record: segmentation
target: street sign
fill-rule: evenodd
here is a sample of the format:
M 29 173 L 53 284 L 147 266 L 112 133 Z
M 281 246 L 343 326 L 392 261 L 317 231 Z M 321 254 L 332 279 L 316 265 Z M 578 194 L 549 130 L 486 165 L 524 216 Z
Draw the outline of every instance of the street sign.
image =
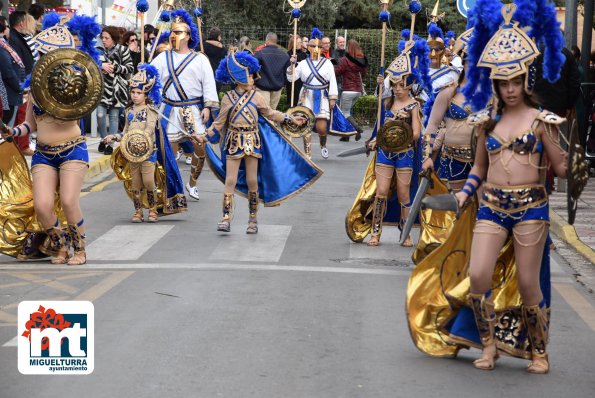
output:
M 462 15 L 466 18 L 468 18 L 468 14 L 469 10 L 473 8 L 475 6 L 476 0 L 457 0 L 457 8 L 460 14 Z

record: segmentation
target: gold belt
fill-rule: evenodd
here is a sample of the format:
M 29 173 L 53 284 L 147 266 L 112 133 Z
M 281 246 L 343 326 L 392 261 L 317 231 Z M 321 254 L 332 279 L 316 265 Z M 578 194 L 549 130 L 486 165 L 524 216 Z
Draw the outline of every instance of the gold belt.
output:
M 260 136 L 257 128 L 248 127 L 234 128 L 228 128 L 228 132 L 226 138 L 225 147 L 230 155 L 234 155 L 241 149 L 246 154 L 251 154 L 256 149 L 260 149 L 261 145 Z
M 492 209 L 506 213 L 514 213 L 522 211 L 532 207 L 536 207 L 548 201 L 547 193 L 544 186 L 539 184 L 535 184 L 524 186 L 500 186 L 487 183 L 483 186 L 482 203 Z
M 75 139 L 67 141 L 63 143 L 52 145 L 44 144 L 38 142 L 36 146 L 36 150 L 40 152 L 50 154 L 54 154 L 62 152 L 75 146 L 87 140 L 84 136 L 80 136 Z
M 452 158 L 458 160 L 462 162 L 469 162 L 474 161 L 472 151 L 470 146 L 453 146 L 444 144 L 442 148 L 442 157 Z

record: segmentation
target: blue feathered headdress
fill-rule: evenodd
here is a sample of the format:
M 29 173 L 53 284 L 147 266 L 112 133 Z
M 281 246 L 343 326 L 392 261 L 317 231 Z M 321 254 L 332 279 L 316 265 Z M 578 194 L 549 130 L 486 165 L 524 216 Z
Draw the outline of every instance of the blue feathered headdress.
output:
M 320 40 L 322 39 L 324 35 L 322 31 L 317 27 L 313 27 L 313 29 L 310 36 L 310 40 L 316 39 Z
M 261 68 L 258 59 L 246 52 L 235 52 L 231 51 L 226 57 L 222 59 L 215 73 L 215 79 L 224 84 L 236 83 L 247 84 L 248 82 L 248 77 L 257 73 Z
M 50 28 L 60 23 L 61 18 L 55 11 L 51 11 L 51 12 L 46 14 L 43 18 L 42 23 L 42 30 L 45 30 Z
M 183 9 L 179 9 L 171 12 L 170 17 L 172 26 L 177 23 L 183 23 L 189 26 L 190 32 L 190 38 L 188 46 L 193 49 L 197 47 L 200 43 L 200 39 L 197 26 L 193 21 L 192 16 L 188 12 Z
M 96 22 L 95 17 L 77 14 L 66 24 L 69 30 L 74 35 L 78 35 L 80 43 L 79 49 L 87 53 L 100 65 L 100 53 L 96 46 L 96 38 L 101 34 L 101 26 Z
M 155 66 L 148 64 L 142 64 L 138 66 L 138 71 L 132 78 L 129 83 L 130 85 L 130 89 L 136 88 L 144 92 L 150 99 L 155 106 L 159 106 L 162 99 L 162 87 L 158 71 Z
M 481 109 L 487 105 L 492 93 L 492 86 L 490 78 L 509 79 L 525 73 L 525 90 L 530 93 L 535 79 L 535 68 L 534 61 L 539 53 L 538 45 L 544 47 L 543 76 L 551 82 L 555 82 L 559 78 L 561 68 L 564 62 L 564 57 L 561 51 L 564 45 L 563 39 L 556 16 L 554 5 L 546 0 L 514 0 L 515 11 L 511 5 L 504 9 L 499 1 L 491 0 L 478 0 L 475 7 L 470 14 L 469 23 L 473 25 L 475 30 L 469 45 L 469 62 L 470 66 L 467 76 L 468 82 L 463 89 L 463 93 L 474 110 Z M 513 25 L 504 25 L 502 12 L 506 12 L 507 20 L 512 19 L 512 23 L 518 23 L 520 28 L 528 28 L 528 33 L 521 32 L 516 34 L 518 43 L 523 46 L 523 55 L 519 57 L 516 51 L 504 65 L 500 65 L 499 60 L 489 55 L 493 53 L 487 46 L 498 46 L 499 38 L 494 38 L 495 42 L 491 41 L 493 36 L 501 29 L 507 32 L 513 30 Z
M 453 31 L 447 31 L 446 35 L 445 36 L 445 42 L 448 46 L 451 40 L 456 40 L 456 33 Z

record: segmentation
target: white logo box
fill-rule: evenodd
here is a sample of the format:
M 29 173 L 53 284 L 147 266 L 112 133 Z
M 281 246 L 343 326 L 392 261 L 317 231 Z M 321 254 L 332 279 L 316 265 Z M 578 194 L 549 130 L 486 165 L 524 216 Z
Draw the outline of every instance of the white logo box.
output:
M 18 368 L 21 374 L 83 375 L 92 373 L 94 366 L 94 305 L 89 301 L 23 301 L 18 305 Z M 28 331 L 27 322 L 31 319 L 31 315 L 40 312 L 39 320 L 47 327 L 43 330 L 34 327 L 30 328 L 30 338 L 22 334 Z M 61 328 L 51 327 L 62 314 L 65 322 L 70 322 L 69 326 L 65 327 L 63 322 Z M 47 339 L 48 346 L 46 350 L 42 352 L 42 339 Z M 66 337 L 68 346 L 64 346 L 61 342 Z M 52 316 L 51 310 L 55 311 L 56 316 Z M 62 356 L 63 349 L 67 354 Z M 86 338 L 86 348 L 83 339 Z

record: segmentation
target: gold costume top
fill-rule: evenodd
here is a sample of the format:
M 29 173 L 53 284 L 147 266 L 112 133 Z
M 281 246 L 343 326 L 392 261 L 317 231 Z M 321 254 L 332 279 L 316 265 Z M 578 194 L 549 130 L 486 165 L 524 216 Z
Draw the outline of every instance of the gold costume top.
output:
M 259 93 L 254 90 L 240 92 L 236 89 L 227 92 L 222 101 L 219 115 L 207 132 L 209 135 L 220 134 L 224 137 L 224 149 L 227 157 L 232 158 L 241 158 L 245 156 L 261 157 L 261 143 L 260 136 L 258 132 L 258 117 L 260 115 L 274 122 L 282 123 L 285 119 L 285 114 L 279 111 L 273 110 Z

